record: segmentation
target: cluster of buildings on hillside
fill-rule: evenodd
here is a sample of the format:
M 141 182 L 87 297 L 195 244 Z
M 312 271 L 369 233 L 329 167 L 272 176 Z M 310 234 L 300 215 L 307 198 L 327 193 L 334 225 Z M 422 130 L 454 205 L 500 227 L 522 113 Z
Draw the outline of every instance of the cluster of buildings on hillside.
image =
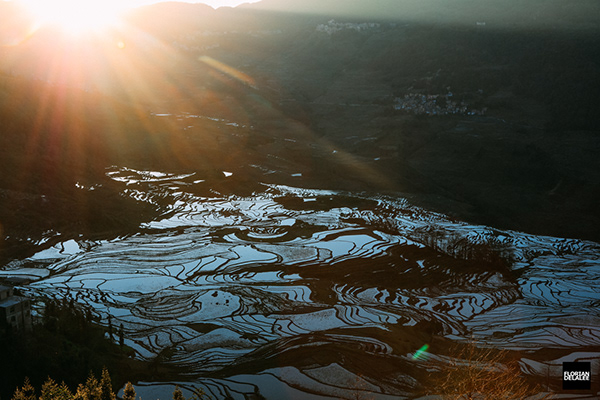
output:
M 358 32 L 376 29 L 380 27 L 380 23 L 352 23 L 346 22 L 348 23 L 337 22 L 332 19 L 326 24 L 320 24 L 316 27 L 317 32 L 322 32 L 326 33 L 330 35 L 336 32 L 347 30 L 353 30 Z
M 450 92 L 444 95 L 437 94 L 433 95 L 418 94 L 412 93 L 406 95 L 402 98 L 396 98 L 394 106 L 395 110 L 400 110 L 412 113 L 418 115 L 448 115 L 452 114 L 465 115 L 484 115 L 488 108 L 476 109 L 472 109 L 463 101 L 458 101 L 454 100 L 453 94 Z
M 31 303 L 28 298 L 16 295 L 15 295 L 13 286 L 8 286 L 0 285 L 0 329 L 10 327 L 16 330 L 30 330 L 32 327 Z

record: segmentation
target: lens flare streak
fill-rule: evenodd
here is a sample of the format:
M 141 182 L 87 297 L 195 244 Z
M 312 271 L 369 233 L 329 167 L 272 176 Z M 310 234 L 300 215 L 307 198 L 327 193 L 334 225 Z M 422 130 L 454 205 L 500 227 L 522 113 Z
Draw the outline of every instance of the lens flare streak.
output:
M 423 346 L 418 350 L 415 353 L 412 357 L 413 360 L 416 360 L 426 355 L 427 349 L 428 351 L 429 346 L 430 345 L 426 344 Z

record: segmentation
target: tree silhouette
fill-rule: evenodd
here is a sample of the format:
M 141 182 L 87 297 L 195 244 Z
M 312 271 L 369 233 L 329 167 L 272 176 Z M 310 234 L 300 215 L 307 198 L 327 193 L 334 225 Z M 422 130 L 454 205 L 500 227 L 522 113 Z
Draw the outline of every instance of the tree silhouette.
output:
M 116 396 L 113 390 L 110 376 L 106 367 L 103 367 L 100 383 L 101 393 L 101 400 L 115 400 Z
M 53 379 L 49 378 L 43 385 L 41 391 L 40 400 L 73 400 L 73 395 L 67 386 L 64 382 L 59 386 Z
M 173 392 L 173 400 L 186 400 L 181 390 L 178 386 L 175 386 L 175 388 Z
M 113 338 L 113 329 L 112 318 L 109 314 L 108 319 L 108 330 L 109 338 L 112 342 Z
M 122 323 L 121 322 L 118 333 L 119 337 L 119 344 L 121 348 L 124 346 L 124 328 Z
M 82 400 L 102 400 L 102 390 L 98 381 L 92 372 L 90 372 L 89 376 L 85 384 L 78 387 L 78 394 L 81 388 L 81 394 L 84 396 Z
M 135 400 L 136 398 L 136 394 L 135 389 L 131 382 L 127 382 L 123 391 L 123 393 L 122 400 Z
M 22 388 L 17 388 L 13 396 L 13 400 L 38 400 L 35 392 L 35 388 L 32 386 L 28 377 L 26 377 L 23 384 Z

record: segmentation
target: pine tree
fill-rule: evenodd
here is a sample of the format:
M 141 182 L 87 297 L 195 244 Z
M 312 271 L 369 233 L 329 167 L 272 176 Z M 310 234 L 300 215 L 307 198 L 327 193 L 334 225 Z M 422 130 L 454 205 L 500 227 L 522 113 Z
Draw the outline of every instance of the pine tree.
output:
M 16 389 L 14 394 L 12 400 L 38 400 L 35 392 L 35 388 L 32 386 L 28 377 L 26 377 L 24 381 L 24 385 L 20 388 Z
M 41 391 L 40 400 L 52 400 L 53 398 L 54 393 L 58 387 L 59 386 L 55 383 L 56 382 L 49 377 L 46 381 L 42 386 Z
M 79 384 L 73 398 L 75 400 L 87 400 L 89 396 L 88 396 L 84 385 L 83 384 Z
M 136 393 L 134 387 L 131 383 L 132 382 L 127 382 L 123 391 L 123 395 L 122 400 L 135 400 L 136 398 Z
M 91 371 L 90 374 L 86 382 L 84 387 L 86 396 L 85 400 L 102 400 L 102 390 L 98 381 L 95 377 Z
M 101 400 L 115 400 L 116 396 L 113 390 L 110 376 L 106 367 L 103 367 L 100 383 L 101 395 Z
M 199 388 L 195 387 L 197 388 L 193 388 L 193 393 L 191 398 L 189 399 L 192 400 L 202 400 L 207 398 L 206 395 L 206 394 L 203 389 Z
M 73 400 L 73 395 L 67 386 L 64 382 L 59 386 L 53 379 L 49 378 L 43 385 L 41 391 L 40 400 Z
M 175 388 L 173 392 L 173 400 L 186 400 L 181 390 L 178 386 L 175 386 Z

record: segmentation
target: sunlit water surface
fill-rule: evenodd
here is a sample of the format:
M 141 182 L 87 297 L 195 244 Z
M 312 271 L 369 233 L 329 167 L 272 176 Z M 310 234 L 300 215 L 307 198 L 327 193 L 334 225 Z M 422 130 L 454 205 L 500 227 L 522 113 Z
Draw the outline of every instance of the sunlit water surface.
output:
M 36 277 L 36 281 L 25 287 L 26 294 L 73 300 L 79 306 L 91 308 L 105 326 L 110 315 L 115 328 L 123 324 L 126 344 L 135 350 L 137 358 L 151 360 L 160 355 L 161 362 L 185 367 L 185 374 L 178 383 L 185 389 L 201 388 L 214 398 L 251 398 L 256 392 L 269 399 L 355 398 L 357 394 L 376 399 L 411 398 L 419 388 L 418 371 L 445 363 L 434 347 L 420 357 L 414 355 L 433 334 L 459 341 L 470 340 L 500 348 L 522 351 L 521 368 L 530 375 L 560 374 L 561 359 L 539 361 L 527 355 L 538 349 L 561 348 L 580 360 L 599 358 L 600 354 L 579 351 L 600 344 L 600 245 L 590 242 L 536 236 L 455 222 L 444 216 L 414 207 L 402 199 L 264 185 L 264 191 L 248 197 L 223 196 L 199 197 L 186 188 L 204 181 L 199 177 L 113 167 L 107 175 L 128 185 L 123 193 L 146 203 L 170 197 L 172 205 L 162 217 L 144 224 L 135 235 L 108 241 L 90 242 L 68 241 L 45 249 L 22 263 L 12 263 L 0 274 Z M 509 269 L 495 269 L 476 261 L 452 261 L 458 246 L 491 245 L 513 261 Z M 141 397 L 170 398 L 173 382 L 137 383 Z

